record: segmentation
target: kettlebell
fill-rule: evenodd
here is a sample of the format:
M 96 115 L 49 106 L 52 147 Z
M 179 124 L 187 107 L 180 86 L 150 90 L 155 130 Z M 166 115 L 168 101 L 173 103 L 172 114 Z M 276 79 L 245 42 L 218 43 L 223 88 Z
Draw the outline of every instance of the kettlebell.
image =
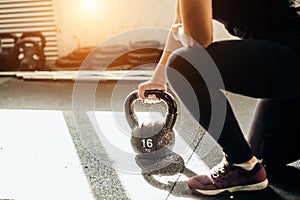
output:
M 135 153 L 140 154 L 147 155 L 152 158 L 156 157 L 163 157 L 167 155 L 173 147 L 175 142 L 175 132 L 173 131 L 173 127 L 175 123 L 177 115 L 177 106 L 176 102 L 171 94 L 167 92 L 159 90 L 149 90 L 145 91 L 145 97 L 147 98 L 151 95 L 155 95 L 157 98 L 165 103 L 167 107 L 167 111 L 164 123 L 158 122 L 152 123 L 147 125 L 143 123 L 140 124 L 134 110 L 134 105 L 137 100 L 141 100 L 138 95 L 138 91 L 137 90 L 130 93 L 127 97 L 124 104 L 125 110 L 126 119 L 132 130 L 131 140 L 131 144 Z
M 19 42 L 15 45 L 15 55 L 17 59 L 19 62 L 19 70 L 31 71 L 44 69 L 43 68 L 45 64 L 45 56 L 44 56 L 42 51 L 36 41 L 24 39 Z
M 15 51 L 15 55 L 19 63 L 19 70 L 31 71 L 40 70 L 47 70 L 46 63 L 46 57 L 44 51 L 46 44 L 46 40 L 44 36 L 41 32 L 37 31 L 38 32 L 25 32 L 20 36 L 20 40 L 16 43 L 14 50 Z

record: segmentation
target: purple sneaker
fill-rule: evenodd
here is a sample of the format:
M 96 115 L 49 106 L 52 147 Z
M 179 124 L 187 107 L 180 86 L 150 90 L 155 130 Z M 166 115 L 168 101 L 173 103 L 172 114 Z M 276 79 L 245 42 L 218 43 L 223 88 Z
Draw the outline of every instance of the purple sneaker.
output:
M 193 177 L 188 181 L 188 185 L 192 192 L 197 194 L 208 195 L 216 195 L 223 192 L 228 191 L 228 192 L 247 191 L 261 190 L 267 187 L 268 181 L 266 176 L 266 172 L 262 164 L 259 161 L 252 170 L 248 171 L 236 166 L 229 164 L 225 157 L 219 164 L 211 169 L 209 173 L 205 175 L 201 175 Z

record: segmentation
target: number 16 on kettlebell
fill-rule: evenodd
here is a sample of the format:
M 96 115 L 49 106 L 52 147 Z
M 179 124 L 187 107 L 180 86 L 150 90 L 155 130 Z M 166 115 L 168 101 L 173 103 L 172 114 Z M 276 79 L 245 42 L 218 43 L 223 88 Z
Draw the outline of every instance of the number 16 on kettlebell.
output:
M 171 94 L 167 92 L 159 90 L 148 90 L 144 92 L 147 100 L 150 96 L 154 96 L 165 103 L 167 107 L 167 111 L 164 123 L 158 122 L 153 123 L 145 125 L 143 122 L 140 126 L 136 115 L 134 109 L 134 103 L 140 99 L 138 95 L 138 91 L 134 91 L 128 95 L 124 103 L 126 119 L 132 130 L 131 143 L 134 151 L 139 154 L 146 153 L 159 152 L 155 155 L 161 156 L 165 153 L 170 151 L 173 147 L 175 140 L 175 134 L 173 130 L 177 115 L 177 106 L 176 102 Z

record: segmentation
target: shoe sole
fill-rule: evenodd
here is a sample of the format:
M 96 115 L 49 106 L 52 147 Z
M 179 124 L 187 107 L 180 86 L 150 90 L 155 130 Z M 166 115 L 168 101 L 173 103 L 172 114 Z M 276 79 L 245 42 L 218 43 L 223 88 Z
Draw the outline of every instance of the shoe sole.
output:
M 262 182 L 258 183 L 249 185 L 241 186 L 237 186 L 228 188 L 212 190 L 206 190 L 194 189 L 196 192 L 201 194 L 208 195 L 216 195 L 227 191 L 231 193 L 241 191 L 252 191 L 265 189 L 268 185 L 268 179 L 266 179 Z

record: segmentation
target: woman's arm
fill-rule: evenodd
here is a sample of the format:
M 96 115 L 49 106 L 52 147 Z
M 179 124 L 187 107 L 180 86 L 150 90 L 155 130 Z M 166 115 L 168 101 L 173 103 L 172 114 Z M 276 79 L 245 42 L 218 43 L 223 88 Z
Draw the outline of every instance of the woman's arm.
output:
M 173 36 L 172 32 L 177 30 L 177 24 L 181 23 L 180 8 L 180 0 L 178 0 L 176 4 L 176 15 L 171 29 L 168 36 L 164 50 L 160 59 L 155 69 L 154 73 L 152 77 L 149 81 L 144 82 L 139 85 L 138 92 L 142 100 L 145 100 L 144 92 L 147 90 L 154 90 L 152 89 L 161 90 L 167 90 L 166 81 L 167 83 L 166 76 L 166 69 L 165 69 L 167 61 L 171 52 L 181 47 L 182 47 L 182 45 L 180 41 L 176 40 Z
M 164 51 L 157 66 L 151 79 L 139 85 L 139 95 L 143 100 L 145 99 L 144 92 L 147 90 L 151 90 L 155 89 L 160 90 L 167 90 L 166 84 L 167 80 L 166 75 L 166 71 L 165 67 L 170 54 L 175 50 L 183 46 L 181 42 L 174 38 L 174 32 L 177 32 L 179 27 L 182 27 L 185 35 L 194 39 L 194 40 L 205 48 L 210 45 L 212 41 L 213 36 L 212 29 L 212 0 L 178 0 L 176 6 L 176 14 L 175 19 L 168 37 Z

